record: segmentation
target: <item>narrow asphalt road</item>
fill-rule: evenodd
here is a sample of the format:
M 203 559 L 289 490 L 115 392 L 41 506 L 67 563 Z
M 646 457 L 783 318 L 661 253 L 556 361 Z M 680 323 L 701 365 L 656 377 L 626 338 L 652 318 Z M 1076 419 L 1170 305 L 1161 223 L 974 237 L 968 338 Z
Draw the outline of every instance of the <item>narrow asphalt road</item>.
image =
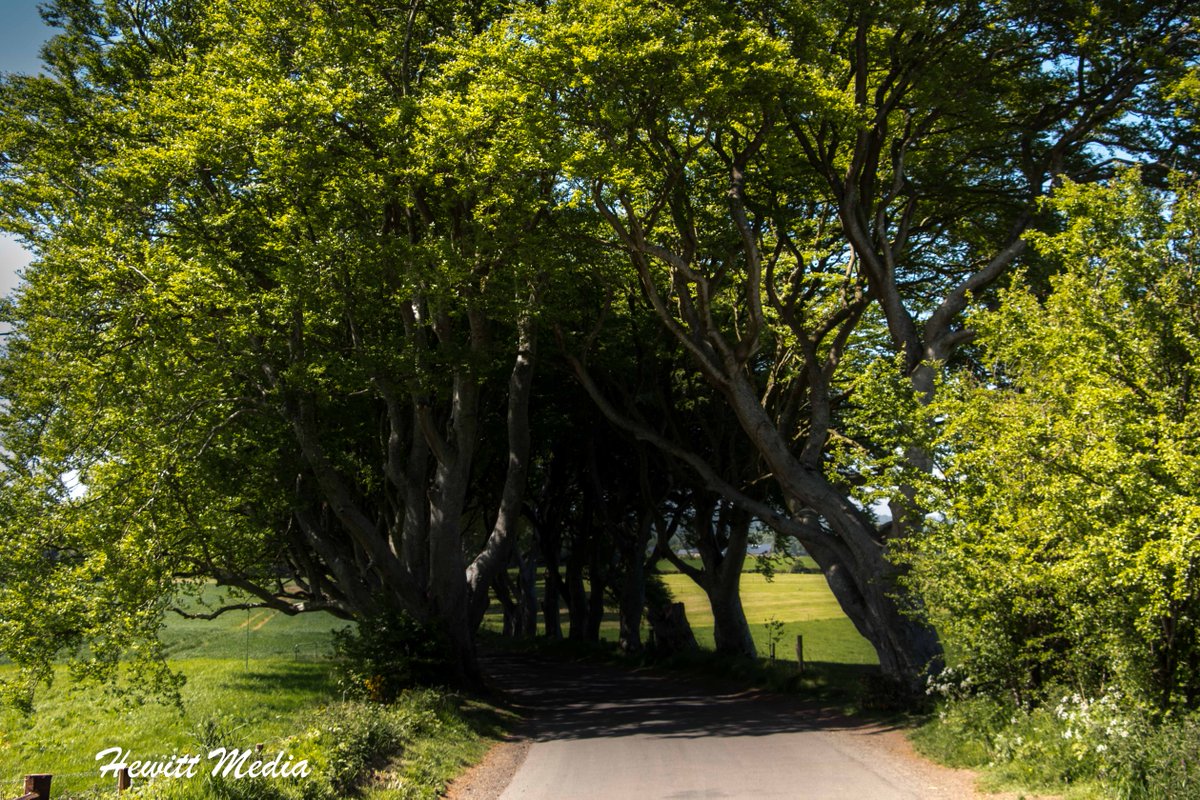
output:
M 712 798 L 790 798 L 794 800 L 907 800 L 975 798 L 972 773 L 938 767 L 915 756 L 901 732 L 818 709 L 789 697 L 701 685 L 644 671 L 634 672 L 589 663 L 541 661 L 522 655 L 498 655 L 485 658 L 484 669 L 530 718 L 523 743 L 511 746 L 507 756 L 491 757 L 451 789 L 450 798 L 500 798 L 504 800 L 629 800 Z

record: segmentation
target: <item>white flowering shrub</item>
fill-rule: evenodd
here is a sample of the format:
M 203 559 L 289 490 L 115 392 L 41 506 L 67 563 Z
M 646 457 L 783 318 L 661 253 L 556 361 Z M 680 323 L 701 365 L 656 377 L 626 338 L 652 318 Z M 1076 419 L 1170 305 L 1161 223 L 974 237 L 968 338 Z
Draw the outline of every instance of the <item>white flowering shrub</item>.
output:
M 986 694 L 963 691 L 964 681 L 941 674 L 930 682 L 930 695 L 943 698 L 935 716 L 913 736 L 919 749 L 953 766 L 987 768 L 1003 781 L 1059 793 L 1064 785 L 1093 784 L 1101 794 L 1123 800 L 1173 800 L 1200 796 L 1200 715 L 1162 717 L 1113 687 L 1094 698 L 1075 691 L 1057 691 L 1047 700 L 1025 708 L 997 701 Z
M 969 673 L 961 667 L 952 665 L 944 667 L 938 674 L 928 676 L 926 686 L 926 693 L 932 700 L 961 700 L 973 695 L 975 687 L 973 679 Z

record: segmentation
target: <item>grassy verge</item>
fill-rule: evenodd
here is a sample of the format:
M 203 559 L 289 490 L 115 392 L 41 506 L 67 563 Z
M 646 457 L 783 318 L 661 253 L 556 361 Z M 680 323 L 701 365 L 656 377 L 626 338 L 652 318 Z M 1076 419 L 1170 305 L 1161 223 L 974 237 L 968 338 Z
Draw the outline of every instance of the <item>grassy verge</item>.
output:
M 110 796 L 116 781 L 100 775 L 95 754 L 114 746 L 129 751 L 128 760 L 167 761 L 174 754 L 205 755 L 216 746 L 246 750 L 262 743 L 264 755 L 308 760 L 312 770 L 309 780 L 288 780 L 264 783 L 251 780 L 212 781 L 204 775 L 216 762 L 200 761 L 194 778 L 160 779 L 152 788 L 135 781 L 141 796 L 159 798 L 304 798 L 318 800 L 344 796 L 338 792 L 354 788 L 367 798 L 434 798 L 463 767 L 479 759 L 512 718 L 487 703 L 436 690 L 413 690 L 390 706 L 341 700 L 327 664 L 254 659 L 246 673 L 243 663 L 228 659 L 194 659 L 174 664 L 187 676 L 182 708 L 158 702 L 141 703 L 102 691 L 71 688 L 62 680 L 39 698 L 36 716 L 31 720 L 8 708 L 0 714 L 0 796 L 18 796 L 23 774 L 46 772 L 54 774 L 54 800 Z
M 282 778 L 278 776 L 235 779 L 224 774 L 204 774 L 193 780 L 161 779 L 143 789 L 140 796 L 154 800 L 337 800 L 350 796 L 376 800 L 432 800 L 443 793 L 448 782 L 467 765 L 478 761 L 503 730 L 506 720 L 494 708 L 436 690 L 414 690 L 401 695 L 393 704 L 384 705 L 359 701 L 339 702 L 324 708 L 301 729 L 274 748 L 264 748 L 264 760 L 281 751 L 295 764 L 306 763 L 309 774 Z M 201 751 L 213 747 L 234 746 L 225 732 L 209 729 Z
M 182 708 L 154 699 L 142 703 L 134 697 L 92 687 L 72 686 L 61 669 L 52 687 L 39 693 L 34 717 L 28 718 L 13 709 L 0 709 L 0 796 L 8 794 L 24 773 L 53 773 L 55 798 L 76 796 L 101 787 L 95 754 L 115 745 L 132 752 L 134 758 L 153 758 L 175 752 L 195 752 L 202 729 L 213 720 L 238 733 L 244 746 L 273 745 L 292 733 L 311 710 L 336 697 L 327 663 L 296 663 L 269 659 L 251 660 L 250 667 L 231 659 L 191 659 L 171 664 L 188 679 L 182 689 Z
M 57 668 L 54 684 L 38 693 L 32 717 L 0 705 L 0 798 L 20 796 L 23 774 L 53 773 L 53 799 L 109 797 L 115 790 L 115 778 L 100 775 L 96 754 L 113 746 L 129 751 L 128 760 L 168 761 L 173 754 L 206 755 L 214 746 L 252 750 L 260 743 L 269 758 L 282 751 L 296 763 L 307 758 L 312 769 L 308 779 L 263 780 L 214 780 L 204 777 L 216 762 L 200 761 L 192 778 L 134 780 L 136 796 L 185 800 L 216 798 L 256 800 L 341 798 L 351 789 L 367 798 L 435 797 L 462 767 L 477 760 L 512 720 L 504 712 L 483 702 L 442 691 L 423 690 L 406 693 L 392 706 L 346 700 L 334 674 L 330 632 L 347 624 L 323 613 L 290 617 L 269 611 L 227 614 L 210 621 L 187 620 L 172 614 L 165 620 L 163 633 L 172 667 L 185 677 L 180 704 L 70 682 L 64 668 Z M 216 603 L 216 590 L 209 586 L 196 605 Z M 14 668 L 0 664 L 0 679 Z
M 1200 797 L 1200 715 L 1193 713 L 1161 717 L 1146 709 L 1110 698 L 1090 699 L 1063 693 L 1059 702 L 1047 701 L 1026 709 L 982 696 L 964 697 L 943 703 L 937 713 L 913 732 L 912 739 L 918 752 L 940 763 L 981 771 L 983 787 L 995 791 L 1052 793 L 1068 800 L 1165 800 Z
M 1027 713 L 981 698 L 943 704 L 935 715 L 913 730 L 910 736 L 916 750 L 931 760 L 952 767 L 973 769 L 981 773 L 981 786 L 989 791 L 1035 792 L 1061 795 L 1068 800 L 1097 800 L 1115 797 L 1093 776 L 1087 775 L 1083 763 L 1072 750 L 1079 742 L 1063 737 L 1064 728 L 1046 711 Z

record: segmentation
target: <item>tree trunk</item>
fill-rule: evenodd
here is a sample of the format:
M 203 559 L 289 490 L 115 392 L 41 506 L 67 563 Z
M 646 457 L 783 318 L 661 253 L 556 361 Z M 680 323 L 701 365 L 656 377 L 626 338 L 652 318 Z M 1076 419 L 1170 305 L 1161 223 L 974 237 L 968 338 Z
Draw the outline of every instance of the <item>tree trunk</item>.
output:
M 845 612 L 875 648 L 884 674 L 918 692 L 927 673 L 941 664 L 942 651 L 934 630 L 904 615 L 896 601 L 908 595 L 896 579 L 900 571 L 885 558 L 883 541 L 871 519 L 825 479 L 821 472 L 797 460 L 762 408 L 750 384 L 739 372 L 724 388 L 743 429 L 769 465 L 795 519 L 807 518 L 809 534 L 801 537 L 801 542 L 820 565 Z
M 566 587 L 568 606 L 569 639 L 573 641 L 583 641 L 587 639 L 588 623 L 588 601 L 583 578 L 583 554 L 573 548 L 568 557 L 566 571 Z
M 560 566 L 562 554 L 562 535 L 566 504 L 563 498 L 567 494 L 564 478 L 564 470 L 559 457 L 552 453 L 545 465 L 544 479 L 533 507 L 527 508 L 525 513 L 532 523 L 534 544 L 544 566 L 542 608 L 545 637 L 553 639 L 561 639 L 563 635 L 560 610 L 560 599 L 563 593 Z
M 435 505 L 433 520 L 430 552 L 432 608 L 432 617 L 443 626 L 450 652 L 455 681 L 466 687 L 478 686 L 480 679 L 475 658 L 474 630 L 469 613 L 467 584 L 464 579 L 465 569 L 459 520 L 453 512 L 447 513 Z M 452 509 L 462 507 L 453 504 Z
M 740 599 L 740 578 L 745 559 L 751 517 L 747 512 L 731 508 L 727 502 L 722 505 L 714 531 L 711 519 L 702 528 L 708 533 L 697 543 L 705 567 L 702 585 L 706 593 L 714 619 L 715 651 L 728 655 L 756 657 L 757 652 Z M 701 504 L 711 509 L 713 505 Z
M 664 656 L 670 656 L 681 652 L 698 650 L 699 647 L 687 618 L 684 603 L 677 602 L 658 607 L 650 606 L 647 615 L 653 636 L 653 648 L 655 653 Z
M 586 629 L 586 640 L 595 642 L 600 640 L 600 631 L 603 620 L 605 603 L 605 589 L 608 576 L 607 564 L 603 563 L 602 548 L 598 541 L 593 541 L 592 559 L 589 568 L 589 581 Z
M 403 476 L 396 481 L 402 488 L 404 499 L 400 552 L 405 568 L 417 590 L 423 595 L 428 594 L 429 562 L 429 514 L 427 496 L 430 468 L 430 451 L 425 437 L 420 434 L 420 413 L 415 400 L 412 404 L 411 441 Z M 393 416 L 391 438 L 400 439 L 399 411 L 389 409 L 389 415 Z M 389 472 L 399 472 L 390 465 L 392 458 L 399 460 L 399 444 L 389 441 Z M 389 406 L 399 406 L 399 402 L 389 398 Z
M 506 571 L 500 571 L 493 582 L 493 592 L 502 609 L 502 636 L 511 637 L 515 636 L 516 622 L 518 614 L 516 601 L 513 597 L 509 584 L 508 576 Z
M 470 471 L 477 441 L 480 385 L 465 367 L 454 374 L 451 398 L 451 414 L 445 437 L 440 437 L 430 424 L 426 432 L 437 461 L 430 493 L 429 590 L 432 599 L 433 617 L 443 624 L 452 656 L 456 680 L 465 686 L 479 686 L 480 678 L 475 658 L 474 633 L 476 627 L 471 620 L 461 521 L 470 482 Z
M 639 519 L 636 534 L 631 537 L 622 554 L 624 563 L 619 614 L 619 646 L 622 651 L 633 654 L 640 653 L 642 649 L 641 634 L 641 625 L 645 601 L 645 554 L 650 538 L 653 521 L 652 512 L 644 511 Z
M 911 691 L 921 690 L 924 676 L 931 671 L 936 671 L 941 662 L 942 650 L 935 632 L 927 626 L 903 613 L 896 599 L 906 597 L 897 581 L 900 572 L 882 557 L 882 550 L 869 568 L 875 571 L 865 576 L 860 568 L 849 567 L 850 557 L 845 548 L 832 547 L 828 540 L 810 539 L 802 542 L 820 566 L 832 592 L 843 610 L 859 632 L 873 646 L 885 675 L 903 684 Z
M 525 313 L 518 320 L 517 355 L 510 375 L 507 417 L 508 457 L 503 491 L 496 521 L 484 547 L 467 569 L 466 579 L 468 586 L 472 628 L 478 628 L 488 605 L 488 589 L 496 572 L 504 567 L 517 534 L 526 487 L 531 445 L 529 413 L 537 341 L 536 322 L 531 314 Z
M 544 534 L 539 539 L 542 546 L 542 554 L 544 565 L 544 585 L 542 607 L 545 637 L 553 639 L 562 639 L 562 630 L 559 606 L 560 602 L 562 578 L 559 571 L 560 541 L 558 534 L 551 536 Z
M 530 553 L 524 556 L 518 555 L 518 592 L 516 610 L 516 620 L 514 635 L 518 638 L 531 638 L 536 636 L 537 630 L 536 558 L 534 552 Z
M 737 580 L 723 576 L 719 579 L 714 576 L 712 589 L 707 593 L 714 620 L 714 631 L 715 649 L 719 653 L 737 656 L 757 657 L 757 650 L 740 599 Z

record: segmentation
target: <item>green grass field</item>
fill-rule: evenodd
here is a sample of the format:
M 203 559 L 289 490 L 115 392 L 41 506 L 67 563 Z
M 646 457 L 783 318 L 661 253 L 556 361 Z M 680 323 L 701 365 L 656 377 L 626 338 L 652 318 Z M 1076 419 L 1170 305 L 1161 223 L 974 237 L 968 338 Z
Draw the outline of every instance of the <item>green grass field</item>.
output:
M 245 659 L 248 652 L 250 659 L 279 658 L 293 660 L 328 659 L 331 655 L 331 631 L 345 629 L 350 623 L 323 612 L 289 616 L 276 611 L 255 610 L 227 612 L 214 620 L 187 619 L 170 612 L 164 622 L 163 639 L 171 659 L 186 659 L 198 657 L 213 659 Z M 202 599 L 207 607 L 213 607 L 218 597 L 215 587 L 207 587 Z
M 212 721 L 234 732 L 234 738 L 242 747 L 263 743 L 267 746 L 301 730 L 315 708 L 342 698 L 330 675 L 331 631 L 348 623 L 324 613 L 293 616 L 261 611 L 228 613 L 210 621 L 188 620 L 170 613 L 164 621 L 163 637 L 173 668 L 185 677 L 182 709 L 151 698 L 145 701 L 92 686 L 72 686 L 64 668 L 58 670 L 54 684 L 38 694 L 33 718 L 0 705 L 0 798 L 20 795 L 20 782 L 24 773 L 54 773 L 53 796 L 56 800 L 96 787 L 98 776 L 94 753 L 117 745 L 144 759 L 178 752 L 195 752 L 201 730 Z M 216 590 L 209 588 L 203 598 L 210 604 L 216 600 Z M 14 668 L 0 666 L 0 679 Z
M 94 754 L 116 745 L 131 752 L 133 758 L 151 759 L 177 752 L 196 753 L 203 729 L 210 721 L 233 731 L 234 743 L 244 748 L 263 742 L 267 747 L 301 730 L 313 708 L 337 698 L 327 664 L 270 658 L 251 660 L 248 672 L 243 661 L 229 658 L 192 658 L 171 663 L 188 680 L 182 689 L 183 709 L 151 700 L 145 702 L 92 687 L 70 687 L 62 670 L 53 687 L 40 692 L 33 720 L 10 708 L 0 709 L 0 796 L 18 796 L 22 774 L 47 772 L 54 775 L 53 798 L 68 797 L 100 786 Z
M 842 612 L 822 575 L 808 574 L 777 574 L 770 583 L 760 574 L 743 573 L 741 583 L 743 607 L 761 657 L 769 653 L 767 621 L 773 618 L 783 623 L 777 646 L 777 659 L 796 661 L 795 644 L 797 635 L 803 636 L 805 662 L 827 662 L 849 664 L 878 664 L 874 650 Z M 685 575 L 675 574 L 662 576 L 677 601 L 684 602 L 689 621 L 702 647 L 713 647 L 712 614 L 706 597 L 701 589 Z
M 829 589 L 823 574 L 776 573 L 770 582 L 761 574 L 754 572 L 753 560 L 748 558 L 748 566 L 741 579 L 743 607 L 760 656 L 766 658 L 769 653 L 768 621 L 774 619 L 782 623 L 776 644 L 776 660 L 796 662 L 796 636 L 803 636 L 805 663 L 823 662 L 832 664 L 874 665 L 878 663 L 874 650 L 845 616 Z M 701 588 L 685 575 L 664 570 L 663 579 L 677 601 L 684 603 L 689 622 L 702 648 L 712 649 L 714 645 L 712 614 L 707 598 Z M 617 639 L 619 627 L 616 612 L 610 609 L 606 613 L 601 628 L 601 636 L 611 641 Z M 484 622 L 485 629 L 495 632 L 501 631 L 502 619 L 500 607 L 494 602 Z M 564 603 L 561 615 L 564 632 L 570 630 Z M 539 611 L 539 631 L 542 624 Z

